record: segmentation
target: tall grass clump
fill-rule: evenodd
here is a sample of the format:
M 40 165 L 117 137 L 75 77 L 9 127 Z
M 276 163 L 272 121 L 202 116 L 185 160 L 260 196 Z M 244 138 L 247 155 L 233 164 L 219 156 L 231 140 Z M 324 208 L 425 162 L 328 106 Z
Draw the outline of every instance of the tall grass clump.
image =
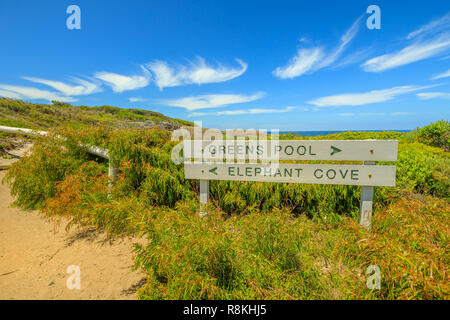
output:
M 149 223 L 147 231 L 148 245 L 136 245 L 136 266 L 148 272 L 148 282 L 139 292 L 140 298 L 145 299 L 319 299 L 344 298 L 348 293 L 346 288 L 334 289 L 347 282 L 342 275 L 353 276 L 342 263 L 332 266 L 334 240 L 342 235 L 333 234 L 326 237 L 326 227 L 318 227 L 312 221 L 305 218 L 295 218 L 287 211 L 274 210 L 265 214 L 253 213 L 243 216 L 226 219 L 220 210 L 209 207 L 207 218 L 200 218 L 190 206 L 161 212 Z
M 370 291 L 365 288 L 363 283 L 355 287 L 353 298 L 386 299 L 448 299 L 450 295 L 450 287 L 448 279 L 448 268 L 450 264 L 449 243 L 450 219 L 450 207 L 448 202 L 431 197 L 420 197 L 413 199 L 402 199 L 384 209 L 377 212 L 372 221 L 372 229 L 364 241 L 359 242 L 355 245 L 349 242 L 343 244 L 347 248 L 350 257 L 362 265 L 364 269 L 371 265 L 379 265 L 381 272 L 381 289 Z

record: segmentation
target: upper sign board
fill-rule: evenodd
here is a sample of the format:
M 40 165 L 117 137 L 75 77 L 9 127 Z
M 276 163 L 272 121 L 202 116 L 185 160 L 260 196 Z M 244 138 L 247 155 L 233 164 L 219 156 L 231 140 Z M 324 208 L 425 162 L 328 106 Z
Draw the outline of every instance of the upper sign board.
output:
M 213 141 L 191 140 L 186 140 L 184 143 L 184 159 L 221 160 L 225 159 L 252 160 L 342 160 L 365 161 L 396 161 L 398 141 L 394 140 L 219 140 Z

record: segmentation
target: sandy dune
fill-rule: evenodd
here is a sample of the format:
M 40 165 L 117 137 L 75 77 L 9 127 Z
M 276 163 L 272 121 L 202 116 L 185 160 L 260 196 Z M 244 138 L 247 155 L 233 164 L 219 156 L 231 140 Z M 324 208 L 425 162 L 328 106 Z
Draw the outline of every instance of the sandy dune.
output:
M 0 299 L 136 299 L 135 288 L 141 285 L 144 281 L 144 274 L 132 271 L 132 246 L 135 241 L 128 239 L 116 240 L 112 243 L 102 234 L 98 234 L 92 230 L 75 230 L 65 231 L 65 222 L 58 226 L 41 217 L 36 211 L 24 211 L 18 208 L 11 208 L 13 200 L 6 185 L 0 183 Z M 72 265 L 79 266 L 81 273 L 81 288 L 69 290 L 66 285 L 67 279 L 72 275 L 67 273 L 67 268 Z M 21 157 L 31 146 L 28 145 L 20 150 L 10 152 Z M 15 159 L 1 159 L 0 165 L 8 165 Z M 3 178 L 6 171 L 0 171 L 0 182 Z

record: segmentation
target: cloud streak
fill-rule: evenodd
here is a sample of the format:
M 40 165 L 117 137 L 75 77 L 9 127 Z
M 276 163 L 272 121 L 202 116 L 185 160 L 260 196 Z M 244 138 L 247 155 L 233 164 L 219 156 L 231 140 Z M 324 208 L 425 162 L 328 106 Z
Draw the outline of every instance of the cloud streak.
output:
M 431 21 L 431 22 L 410 33 L 407 37 L 409 41 L 414 40 L 414 42 L 400 50 L 395 52 L 381 55 L 368 60 L 361 65 L 362 69 L 367 72 L 381 72 L 433 57 L 446 52 L 450 49 L 450 12 L 446 15 L 439 19 Z
M 134 90 L 142 88 L 148 86 L 151 80 L 151 74 L 144 66 L 140 66 L 143 73 L 142 75 L 127 76 L 115 73 L 107 72 L 97 72 L 93 76 L 101 80 L 111 87 L 114 92 L 119 93 L 126 91 Z
M 219 116 L 223 115 L 228 116 L 236 115 L 257 114 L 264 114 L 283 113 L 290 112 L 295 110 L 299 108 L 296 107 L 285 107 L 287 108 L 279 109 L 274 109 L 254 108 L 242 110 L 230 110 L 214 112 L 194 112 L 190 114 L 189 113 L 189 117 L 202 116 Z
M 427 24 L 414 31 L 409 34 L 408 33 L 407 39 L 412 39 L 421 36 L 425 36 L 431 34 L 435 34 L 436 32 L 440 32 L 450 27 L 450 13 L 448 13 L 442 17 L 438 19 L 433 20 Z
M 341 37 L 339 45 L 330 52 L 327 53 L 323 47 L 304 48 L 300 48 L 295 56 L 283 67 L 278 67 L 273 71 L 273 75 L 281 79 L 292 79 L 299 76 L 317 71 L 331 65 L 339 58 L 346 48 L 356 35 L 359 30 L 362 17 L 361 15 Z
M 415 95 L 418 97 L 422 100 L 427 100 L 437 98 L 441 98 L 450 99 L 450 95 L 449 93 L 441 92 L 427 92 L 423 93 L 419 93 Z
M 443 78 L 450 77 L 450 68 L 449 70 L 443 73 L 437 75 L 431 78 L 431 80 L 435 80 Z
M 323 60 L 324 54 L 324 50 L 321 46 L 309 49 L 299 49 L 296 56 L 291 59 L 286 66 L 282 67 L 278 67 L 272 72 L 275 76 L 281 79 L 292 79 L 296 77 L 300 76 L 309 72 L 316 71 L 316 67 L 319 61 Z
M 22 98 L 20 94 L 17 93 L 12 91 L 0 90 L 0 97 L 2 97 L 14 99 L 20 99 Z
M 260 99 L 265 96 L 265 92 L 258 92 L 252 95 L 223 94 L 217 94 L 203 95 L 174 99 L 160 100 L 160 103 L 169 106 L 184 108 L 190 111 L 209 108 L 216 108 L 229 105 L 254 101 Z
M 159 88 L 161 90 L 166 87 L 172 87 L 184 85 L 195 84 L 199 85 L 203 84 L 223 82 L 231 80 L 240 76 L 247 70 L 248 65 L 240 59 L 236 59 L 236 60 L 240 66 L 239 68 L 231 68 L 219 64 L 216 68 L 206 64 L 205 60 L 201 57 L 197 57 L 197 61 L 191 62 L 189 66 L 185 66 L 171 67 L 166 61 L 156 61 L 146 64 L 153 74 L 155 83 Z
M 50 101 L 54 100 L 62 102 L 72 102 L 77 100 L 75 98 L 62 96 L 58 93 L 45 90 L 42 90 L 32 87 L 16 86 L 0 84 L 0 95 L 10 98 L 17 99 L 41 99 L 45 100 Z
M 131 97 L 127 99 L 131 102 L 143 102 L 147 100 L 147 99 L 142 98 L 138 97 Z
M 343 117 L 364 116 L 402 116 L 411 115 L 415 113 L 409 112 L 393 112 L 391 113 L 339 113 L 336 115 Z
M 75 78 L 71 80 L 79 85 L 72 85 L 62 82 L 58 81 L 54 81 L 40 78 L 30 77 L 21 77 L 24 79 L 32 82 L 46 85 L 55 89 L 67 96 L 88 95 L 97 92 L 101 91 L 100 87 L 95 83 L 80 79 Z
M 425 87 L 411 86 L 399 86 L 388 89 L 380 90 L 374 90 L 369 92 L 363 93 L 354 93 L 335 95 L 323 97 L 310 101 L 308 103 L 319 107 L 340 106 L 358 106 L 388 101 L 394 99 L 396 96 L 405 94 L 420 90 L 425 88 L 429 88 L 429 86 Z
M 369 72 L 379 72 L 395 68 L 432 57 L 444 52 L 450 48 L 450 33 L 447 33 L 432 40 L 421 42 L 408 46 L 397 52 L 383 55 L 373 58 L 365 62 L 362 66 L 363 70 Z

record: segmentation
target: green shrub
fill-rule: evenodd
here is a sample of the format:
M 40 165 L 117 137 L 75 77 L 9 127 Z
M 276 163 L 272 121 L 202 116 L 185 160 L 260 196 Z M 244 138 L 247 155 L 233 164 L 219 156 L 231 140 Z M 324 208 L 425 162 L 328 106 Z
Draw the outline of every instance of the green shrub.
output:
M 18 162 L 14 163 L 8 171 L 5 179 L 11 187 L 11 194 L 17 197 L 16 203 L 21 206 L 27 209 L 31 209 L 42 208 L 46 200 L 55 196 L 56 183 L 63 180 L 67 174 L 76 170 L 87 160 L 82 157 L 75 158 L 70 156 L 56 144 L 43 141 L 37 141 L 32 150 L 32 154 L 26 157 L 22 157 Z
M 448 197 L 450 193 L 450 154 L 441 149 L 428 146 L 418 143 L 410 143 L 405 144 L 400 144 L 399 147 L 397 166 L 397 185 L 401 188 L 405 188 L 411 191 L 432 194 L 441 197 Z
M 432 146 L 442 148 L 448 152 L 450 152 L 450 122 L 445 120 L 441 120 L 427 126 L 417 129 L 417 137 L 419 142 Z

